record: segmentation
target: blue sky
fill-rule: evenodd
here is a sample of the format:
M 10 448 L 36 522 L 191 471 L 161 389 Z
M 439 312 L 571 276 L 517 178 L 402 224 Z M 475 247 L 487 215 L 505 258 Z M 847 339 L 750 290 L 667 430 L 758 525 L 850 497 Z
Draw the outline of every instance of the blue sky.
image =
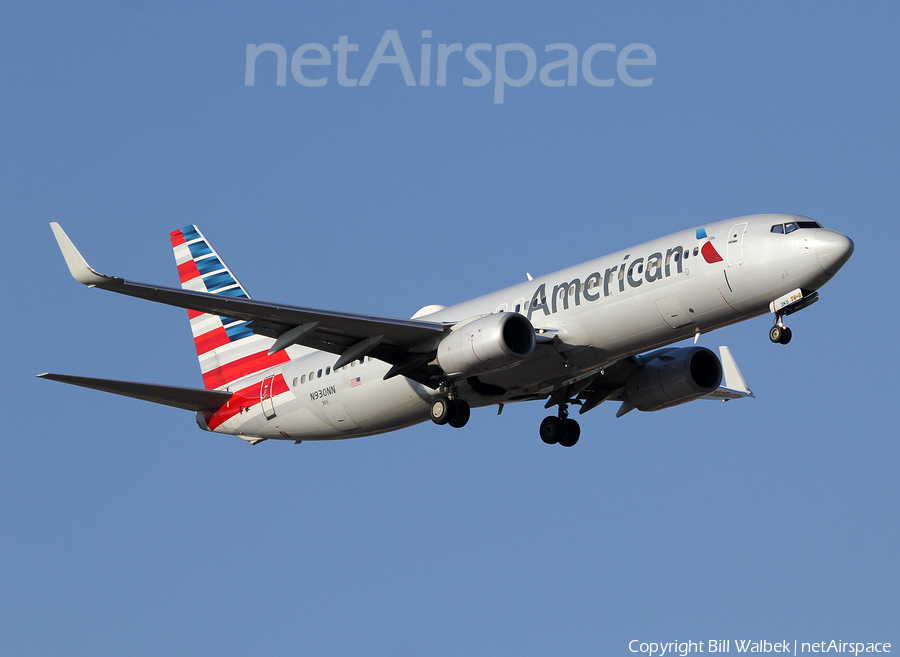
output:
M 628 655 L 628 642 L 724 639 L 886 641 L 900 647 L 897 403 L 898 73 L 896 4 L 647 2 L 422 5 L 422 3 L 315 3 L 144 5 L 37 3 L 3 8 L 0 205 L 6 234 L 2 382 L 7 413 L 0 460 L 0 637 L 9 654 Z M 202 384 L 184 311 L 86 289 L 70 280 L 47 223 L 58 220 L 98 270 L 136 280 L 176 285 L 168 231 L 196 222 L 255 298 L 404 318 L 430 303 L 453 303 L 684 228 L 746 214 L 772 211 L 805 214 L 853 238 L 856 253 L 813 306 L 789 319 L 795 337 L 788 348 L 768 343 L 769 319 L 760 318 L 702 337 L 704 346 L 729 345 L 757 398 L 727 404 L 703 402 L 615 419 L 615 403 L 582 416 L 582 440 L 572 450 L 546 447 L 537 436 L 542 404 L 476 410 L 464 431 L 424 424 L 393 434 L 335 443 L 258 445 L 199 431 L 190 413 L 34 379 L 45 371 L 193 386 Z M 416 75 L 422 42 L 490 45 L 525 43 L 547 64 L 546 44 L 649 44 L 658 62 L 634 72 L 654 79 L 649 87 L 575 85 L 551 89 L 535 79 L 493 103 L 494 86 L 465 87 L 475 69 L 451 58 L 446 86 L 406 86 L 397 66 L 384 65 L 366 87 L 340 87 L 333 61 L 325 87 L 275 86 L 273 61 L 259 60 L 256 86 L 244 85 L 246 44 L 278 43 L 290 54 L 305 43 L 357 42 L 347 73 L 359 79 L 386 30 L 397 30 Z M 614 54 L 600 53 L 595 74 L 615 76 Z M 525 72 L 512 53 L 510 75 Z

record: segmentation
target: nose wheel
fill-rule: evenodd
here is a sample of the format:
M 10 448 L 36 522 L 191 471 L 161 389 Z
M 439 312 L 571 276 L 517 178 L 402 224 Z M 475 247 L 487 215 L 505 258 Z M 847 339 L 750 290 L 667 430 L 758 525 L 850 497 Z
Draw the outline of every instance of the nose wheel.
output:
M 792 335 L 791 329 L 784 325 L 780 317 L 778 317 L 774 326 L 769 330 L 769 338 L 771 342 L 786 345 L 791 341 Z
M 791 330 L 784 323 L 784 317 L 799 311 L 817 302 L 819 297 L 818 292 L 804 292 L 798 289 L 770 303 L 770 311 L 775 313 L 775 322 L 769 333 L 770 342 L 787 345 L 791 340 L 792 336 Z

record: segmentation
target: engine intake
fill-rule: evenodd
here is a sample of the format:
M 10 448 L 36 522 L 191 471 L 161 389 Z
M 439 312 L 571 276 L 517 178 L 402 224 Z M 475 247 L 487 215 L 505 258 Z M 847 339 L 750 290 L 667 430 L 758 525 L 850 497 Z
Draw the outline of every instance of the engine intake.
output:
M 514 366 L 532 354 L 535 347 L 534 327 L 527 318 L 517 313 L 501 312 L 478 318 L 455 329 L 438 344 L 437 359 L 439 365 L 448 376 L 469 376 L 481 373 L 497 371 Z
M 701 347 L 690 347 L 670 350 L 660 354 L 644 364 L 642 368 L 632 375 L 626 382 L 626 397 L 639 411 L 655 411 L 689 402 L 703 397 L 719 388 L 722 378 L 722 367 L 718 358 L 711 350 Z

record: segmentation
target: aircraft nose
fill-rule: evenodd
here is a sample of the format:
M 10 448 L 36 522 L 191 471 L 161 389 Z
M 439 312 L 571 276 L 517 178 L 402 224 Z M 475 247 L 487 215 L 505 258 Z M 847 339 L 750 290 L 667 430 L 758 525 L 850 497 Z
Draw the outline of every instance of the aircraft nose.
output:
M 816 233 L 816 253 L 819 264 L 827 274 L 833 275 L 847 262 L 854 250 L 854 244 L 851 239 L 840 233 L 831 230 L 821 229 Z

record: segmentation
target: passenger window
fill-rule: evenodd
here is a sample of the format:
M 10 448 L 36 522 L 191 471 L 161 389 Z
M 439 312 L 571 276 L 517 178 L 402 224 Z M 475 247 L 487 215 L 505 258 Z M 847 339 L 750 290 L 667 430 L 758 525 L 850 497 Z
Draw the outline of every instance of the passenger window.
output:
M 322 376 L 322 369 L 319 369 L 317 372 L 317 378 L 321 378 Z
M 699 247 L 694 247 L 693 251 L 693 255 L 696 256 L 698 255 L 699 251 Z
M 305 374 L 301 376 L 301 384 L 305 384 L 306 382 L 306 374 Z
M 297 387 L 298 383 L 298 378 L 296 377 L 293 378 L 292 387 Z
M 331 366 L 327 367 L 325 372 L 327 376 L 328 375 L 331 373 L 331 368 L 329 367 Z
M 779 234 L 783 234 L 784 230 L 784 228 L 783 224 L 776 224 L 778 225 L 773 225 L 770 232 Z
M 506 312 L 507 308 L 507 304 L 503 303 L 498 306 L 495 312 Z

